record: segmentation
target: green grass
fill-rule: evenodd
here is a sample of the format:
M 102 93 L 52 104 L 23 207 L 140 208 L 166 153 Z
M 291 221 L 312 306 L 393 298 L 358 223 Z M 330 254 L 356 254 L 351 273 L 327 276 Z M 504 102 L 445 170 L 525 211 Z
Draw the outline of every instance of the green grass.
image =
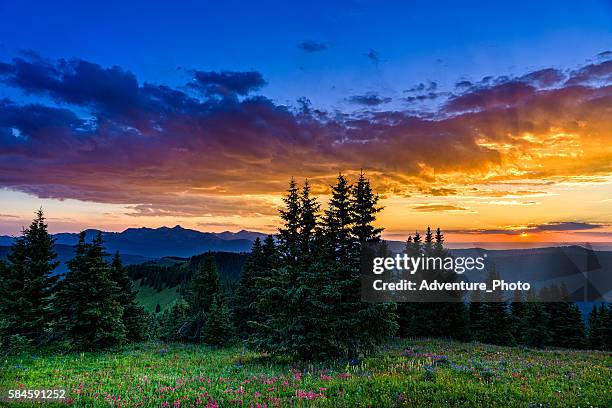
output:
M 177 287 L 163 289 L 159 292 L 152 288 L 147 286 L 139 286 L 139 282 L 135 282 L 135 289 L 138 290 L 136 300 L 149 312 L 154 312 L 157 304 L 160 304 L 161 311 L 162 311 L 175 300 L 179 298 L 179 295 L 177 291 Z
M 357 364 L 293 365 L 239 349 L 212 350 L 201 346 L 174 344 L 144 344 L 113 352 L 76 354 L 47 357 L 33 356 L 9 357 L 1 362 L 0 387 L 23 387 L 28 388 L 67 387 L 72 405 L 80 407 L 115 406 L 171 407 L 212 406 L 267 407 L 281 406 L 386 407 L 398 406 L 475 407 L 612 407 L 612 357 L 610 353 L 559 350 L 539 351 L 498 347 L 478 344 L 435 341 L 398 341 L 377 356 L 369 357 Z

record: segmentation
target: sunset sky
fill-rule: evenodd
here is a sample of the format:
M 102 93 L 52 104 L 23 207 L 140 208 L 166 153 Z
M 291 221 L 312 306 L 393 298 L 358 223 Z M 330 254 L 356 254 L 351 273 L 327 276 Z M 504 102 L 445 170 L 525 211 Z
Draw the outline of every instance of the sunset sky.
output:
M 75 231 L 89 227 L 118 232 L 128 227 L 180 225 L 202 231 L 251 230 L 274 232 L 280 200 L 290 178 L 309 179 L 322 203 L 339 171 L 353 178 L 364 169 L 386 207 L 378 220 L 388 239 L 404 239 L 417 228 L 441 226 L 453 242 L 612 242 L 612 5 L 611 1 L 525 2 L 399 2 L 233 2 L 107 2 L 84 6 L 85 2 L 0 1 L 0 234 L 17 234 L 41 205 L 45 209 L 52 232 Z

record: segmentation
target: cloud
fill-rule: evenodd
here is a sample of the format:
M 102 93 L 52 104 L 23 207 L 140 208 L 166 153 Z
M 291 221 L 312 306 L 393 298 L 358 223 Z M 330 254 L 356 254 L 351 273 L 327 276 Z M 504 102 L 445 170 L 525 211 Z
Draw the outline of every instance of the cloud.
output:
M 213 197 L 204 195 L 202 196 L 196 196 L 184 197 L 180 200 L 173 199 L 172 197 L 165 197 L 154 202 L 156 203 L 140 204 L 126 207 L 131 211 L 125 214 L 136 217 L 145 216 L 182 217 L 221 216 L 236 216 L 255 217 L 265 215 L 275 215 L 278 213 L 276 208 L 268 202 L 264 200 L 251 198 L 248 201 L 241 197 Z
M 373 49 L 369 49 L 369 50 L 366 54 L 366 56 L 373 64 L 378 65 L 379 65 L 380 61 L 380 57 L 379 52 Z
M 471 185 L 502 184 L 505 190 L 523 189 L 537 181 L 538 190 L 560 182 L 586 183 L 612 176 L 611 115 L 612 83 L 595 82 L 576 85 L 557 84 L 550 88 L 553 74 L 546 70 L 537 71 L 526 80 L 490 78 L 450 98 L 439 110 L 423 114 L 417 111 L 368 109 L 368 103 L 356 113 L 329 112 L 304 105 L 300 108 L 279 104 L 263 96 L 250 96 L 266 83 L 260 73 L 190 71 L 203 74 L 188 89 L 141 82 L 128 70 L 116 66 L 106 67 L 83 60 L 47 60 L 31 55 L 0 63 L 0 82 L 25 94 L 36 95 L 37 103 L 0 100 L 0 186 L 46 198 L 83 200 L 128 206 L 131 215 L 194 216 L 205 214 L 271 215 L 277 210 L 269 197 L 283 192 L 290 176 L 309 177 L 316 191 L 324 191 L 338 172 L 368 171 L 381 194 L 405 196 L 430 188 L 429 195 L 464 194 Z M 580 66 L 572 72 L 586 72 Z
M 538 90 L 533 86 L 518 81 L 512 82 L 504 83 L 490 87 L 486 87 L 452 97 L 445 105 L 443 109 L 447 112 L 452 113 L 483 110 L 501 108 L 519 105 L 527 100 Z
M 608 60 L 597 64 L 591 64 L 580 68 L 572 72 L 570 77 L 567 81 L 567 85 L 589 84 L 588 83 L 596 81 L 596 82 L 609 83 L 612 81 L 612 60 Z
M 409 96 L 402 99 L 408 103 L 422 102 L 430 100 L 434 100 L 441 97 L 449 95 L 449 93 L 445 92 L 430 92 L 425 94 Z
M 263 87 L 266 83 L 260 73 L 255 71 L 238 72 L 232 71 L 223 71 L 219 72 L 211 71 L 194 71 L 192 81 L 187 85 L 207 96 L 216 95 L 221 96 L 246 95 Z
M 297 47 L 301 50 L 307 53 L 314 53 L 324 51 L 328 49 L 328 45 L 325 43 L 317 41 L 311 40 L 307 40 L 298 44 Z
M 426 91 L 431 92 L 435 91 L 438 87 L 437 83 L 433 81 L 429 81 L 426 83 L 421 83 L 403 91 L 406 93 L 411 93 L 422 92 Z
M 439 204 L 427 204 L 423 205 L 419 205 L 412 208 L 414 210 L 420 212 L 458 212 L 469 211 L 469 209 L 455 205 Z
M 553 222 L 537 225 L 532 225 L 527 228 L 534 232 L 545 232 L 576 231 L 580 231 L 596 229 L 605 227 L 604 225 L 585 222 L 577 222 L 568 221 L 564 222 Z
M 455 87 L 458 88 L 468 88 L 473 86 L 474 85 L 471 81 L 465 80 L 461 80 L 457 82 L 456 81 Z
M 574 221 L 566 221 L 562 222 L 552 222 L 541 224 L 534 224 L 523 226 L 506 226 L 502 228 L 482 229 L 457 229 L 446 231 L 450 233 L 484 235 L 513 235 L 517 236 L 526 233 L 552 232 L 575 233 L 581 233 L 584 231 L 588 231 L 588 233 L 594 233 L 592 230 L 606 227 L 602 224 L 595 224 L 586 222 Z M 603 234 L 610 234 L 610 232 L 603 232 Z
M 348 101 L 355 104 L 372 107 L 391 102 L 393 100 L 389 97 L 381 97 L 376 93 L 370 92 L 372 93 L 368 93 L 361 95 L 354 95 L 347 98 L 347 102 Z

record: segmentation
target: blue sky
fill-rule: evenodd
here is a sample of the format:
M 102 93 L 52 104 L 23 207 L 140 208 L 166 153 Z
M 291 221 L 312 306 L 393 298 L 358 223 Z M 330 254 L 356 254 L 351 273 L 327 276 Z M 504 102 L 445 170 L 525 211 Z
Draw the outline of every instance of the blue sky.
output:
M 90 2 L 61 1 L 0 1 L 0 59 L 10 59 L 22 50 L 30 49 L 47 58 L 80 58 L 104 65 L 119 65 L 135 74 L 140 80 L 175 85 L 184 83 L 189 69 L 214 70 L 255 70 L 261 72 L 267 82 L 265 94 L 279 103 L 290 103 L 305 95 L 317 106 L 326 108 L 351 109 L 345 95 L 377 92 L 389 96 L 401 96 L 403 91 L 421 82 L 429 80 L 439 83 L 441 89 L 447 89 L 461 78 L 476 80 L 488 75 L 518 74 L 542 67 L 571 67 L 583 62 L 611 46 L 612 6 L 610 1 L 417 2 L 411 1 L 346 1 L 338 2 L 320 1 L 298 2 L 271 1 L 253 2 L 241 1 L 207 2 L 116 1 Z M 325 43 L 326 50 L 308 53 L 296 46 L 305 41 Z M 369 50 L 374 50 L 379 60 L 368 58 Z M 394 102 L 391 106 L 402 108 Z

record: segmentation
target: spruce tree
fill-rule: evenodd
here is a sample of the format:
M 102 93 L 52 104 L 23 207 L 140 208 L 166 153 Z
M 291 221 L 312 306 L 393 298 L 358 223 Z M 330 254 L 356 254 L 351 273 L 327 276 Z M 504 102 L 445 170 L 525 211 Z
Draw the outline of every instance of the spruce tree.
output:
M 54 240 L 48 232 L 48 228 L 42 210 L 38 210 L 35 218 L 28 228 L 24 230 L 21 237 L 16 238 L 7 257 L 7 262 L 0 270 L 1 275 L 0 292 L 0 312 L 5 316 L 4 321 L 0 328 L 0 336 L 4 338 L 11 336 L 20 336 L 24 341 L 39 344 L 48 340 L 49 333 L 47 329 L 52 319 L 52 309 L 51 304 L 54 286 L 57 281 L 57 276 L 53 276 L 53 271 L 60 262 L 55 261 L 57 256 L 53 249 Z
M 375 227 L 376 214 L 383 210 L 378 204 L 379 196 L 373 193 L 370 183 L 362 171 L 352 190 L 351 205 L 351 213 L 353 224 L 351 233 L 361 259 L 354 266 L 352 281 L 354 289 L 354 308 L 353 312 L 357 317 L 357 325 L 353 328 L 358 352 L 368 352 L 376 349 L 398 330 L 396 307 L 395 303 L 373 303 L 361 302 L 361 260 L 372 257 L 372 245 L 380 246 L 382 228 Z
M 481 291 L 477 289 L 473 293 L 470 300 L 468 309 L 469 325 L 469 329 L 472 339 L 478 341 L 482 341 L 484 337 L 484 333 L 485 328 L 483 322 L 483 299 Z
M 482 322 L 481 341 L 488 343 L 500 345 L 512 345 L 516 343 L 512 331 L 512 320 L 507 306 L 505 294 L 499 291 L 484 292 L 483 298 L 484 302 L 482 306 Z M 492 281 L 501 279 L 496 271 L 495 265 L 491 264 L 486 281 L 488 289 L 492 287 Z
M 415 296 L 414 303 L 401 303 L 398 308 L 398 318 L 400 326 L 400 332 L 403 336 L 410 337 L 419 337 L 431 335 L 431 329 L 432 317 L 430 305 L 426 302 L 425 295 L 419 292 Z M 414 236 L 409 236 L 406 242 L 404 251 L 409 257 L 414 258 L 420 257 L 423 252 L 421 236 L 416 230 Z M 422 270 L 418 270 L 412 275 L 413 279 L 418 285 L 425 277 Z
M 522 342 L 522 333 L 524 333 L 525 327 L 524 328 L 525 308 L 525 299 L 521 290 L 515 290 L 513 294 L 512 299 L 510 305 L 510 312 L 512 320 L 513 331 L 515 335 L 517 342 Z
M 550 335 L 548 327 L 548 321 L 550 317 L 545 310 L 542 304 L 538 300 L 535 292 L 532 288 L 527 294 L 527 302 L 522 309 L 520 313 L 521 318 L 520 329 L 517 333 L 517 340 L 521 343 L 531 347 L 543 348 L 550 340 Z
M 251 251 L 243 269 L 234 298 L 234 315 L 238 332 L 241 338 L 246 338 L 252 332 L 252 328 L 248 324 L 249 321 L 256 321 L 260 320 L 256 315 L 256 305 L 259 295 L 256 279 L 262 274 L 264 266 L 263 250 L 261 241 L 258 236 L 253 244 Z
M 200 264 L 196 272 L 191 281 L 191 289 L 188 298 L 190 309 L 190 318 L 188 322 L 182 326 L 180 334 L 187 337 L 196 342 L 200 340 L 201 333 L 208 317 L 209 312 L 214 300 L 222 294 L 220 282 L 216 264 L 213 254 L 209 253 Z
M 299 200 L 300 207 L 299 214 L 299 231 L 300 255 L 305 262 L 309 262 L 316 245 L 316 240 L 318 236 L 318 219 L 320 208 L 320 206 L 315 197 L 311 197 L 309 181 L 305 180 Z
M 124 343 L 126 339 L 126 332 L 123 320 L 123 307 L 117 299 L 118 287 L 110 278 L 110 266 L 106 261 L 101 234 L 98 234 L 91 244 L 85 242 L 85 232 L 80 232 L 79 241 L 76 247 L 74 258 L 68 262 L 69 271 L 61 282 L 55 299 L 58 318 L 57 328 L 63 335 L 65 339 L 78 349 L 96 349 L 109 347 Z
M 185 299 L 180 298 L 169 305 L 158 318 L 158 326 L 157 331 L 158 337 L 166 341 L 186 340 L 184 327 L 188 324 L 191 309 L 189 304 Z
M 444 245 L 443 247 L 444 241 L 444 234 L 442 233 L 440 228 L 438 227 L 436 230 L 434 247 L 436 251 L 443 251 L 444 249 Z
M 247 340 L 249 345 L 254 349 L 272 353 L 276 353 L 285 350 L 285 333 L 283 329 L 288 316 L 285 308 L 289 283 L 287 269 L 282 265 L 287 258 L 281 254 L 281 249 L 276 244 L 272 235 L 268 235 L 264 242 L 262 249 L 262 267 L 259 275 L 254 277 L 254 292 L 259 295 L 254 305 L 255 313 L 255 318 L 248 322 L 250 334 Z M 288 241 L 280 241 L 281 244 Z
M 299 256 L 300 242 L 299 231 L 300 227 L 301 215 L 300 211 L 301 207 L 300 203 L 299 188 L 296 181 L 292 178 L 286 196 L 282 198 L 286 208 L 279 209 L 281 219 L 283 222 L 283 226 L 279 228 L 279 249 L 280 253 L 283 257 L 286 264 L 294 266 Z
M 123 314 L 122 318 L 126 331 L 126 336 L 128 341 L 140 341 L 146 338 L 148 315 L 142 306 L 136 301 L 137 291 L 134 290 L 132 281 L 128 276 L 127 272 L 122 263 L 119 252 L 116 252 L 111 263 L 110 273 L 109 278 L 116 284 L 117 288 L 116 298 L 123 308 Z
M 235 328 L 232 322 L 232 317 L 229 309 L 220 295 L 216 295 L 207 314 L 206 321 L 202 331 L 202 341 L 206 344 L 215 346 L 232 345 L 236 340 L 236 335 Z
M 429 318 L 429 324 L 431 328 L 429 335 L 439 337 L 451 338 L 459 340 L 466 340 L 470 338 L 469 327 L 469 320 L 468 311 L 461 291 L 448 290 L 441 294 L 434 294 L 434 299 L 436 302 L 425 304 L 427 317 Z M 452 257 L 450 253 L 444 246 L 444 238 L 439 227 L 437 230 L 435 240 L 430 228 L 427 227 L 423 251 L 425 255 L 437 258 L 442 260 Z M 433 270 L 425 272 L 431 281 L 432 278 L 445 283 L 455 283 L 458 279 L 457 274 L 453 271 L 448 271 L 442 268 L 434 268 Z
M 426 256 L 430 256 L 433 255 L 434 247 L 434 239 L 433 234 L 429 226 L 427 226 L 424 242 L 423 247 L 423 252 Z
M 584 324 L 581 313 L 577 306 L 570 300 L 567 288 L 563 285 L 559 286 L 553 285 L 542 289 L 541 294 L 542 299 L 546 301 L 544 308 L 547 313 L 550 317 L 548 320 L 548 329 L 550 333 L 550 340 L 548 344 L 553 346 L 569 348 L 583 348 L 586 344 L 586 338 Z
M 372 224 L 376 221 L 376 214 L 382 211 L 382 207 L 378 206 L 379 196 L 373 192 L 369 181 L 362 171 L 359 177 L 352 189 L 352 196 L 351 200 L 352 208 L 352 216 L 354 224 L 352 228 L 353 235 L 359 244 L 363 246 L 369 243 L 379 243 L 383 228 L 376 227 Z
M 589 348 L 597 350 L 612 350 L 612 307 L 602 303 L 600 306 L 594 305 L 588 319 L 588 344 Z
M 14 239 L 7 257 L 7 262 L 0 261 L 0 320 L 0 342 L 4 347 L 15 346 L 25 347 L 33 341 L 26 336 L 28 332 L 28 325 L 24 324 L 21 315 L 24 308 L 23 300 L 27 291 L 25 288 L 24 276 L 26 276 L 26 264 L 27 252 L 26 242 L 23 235 Z

